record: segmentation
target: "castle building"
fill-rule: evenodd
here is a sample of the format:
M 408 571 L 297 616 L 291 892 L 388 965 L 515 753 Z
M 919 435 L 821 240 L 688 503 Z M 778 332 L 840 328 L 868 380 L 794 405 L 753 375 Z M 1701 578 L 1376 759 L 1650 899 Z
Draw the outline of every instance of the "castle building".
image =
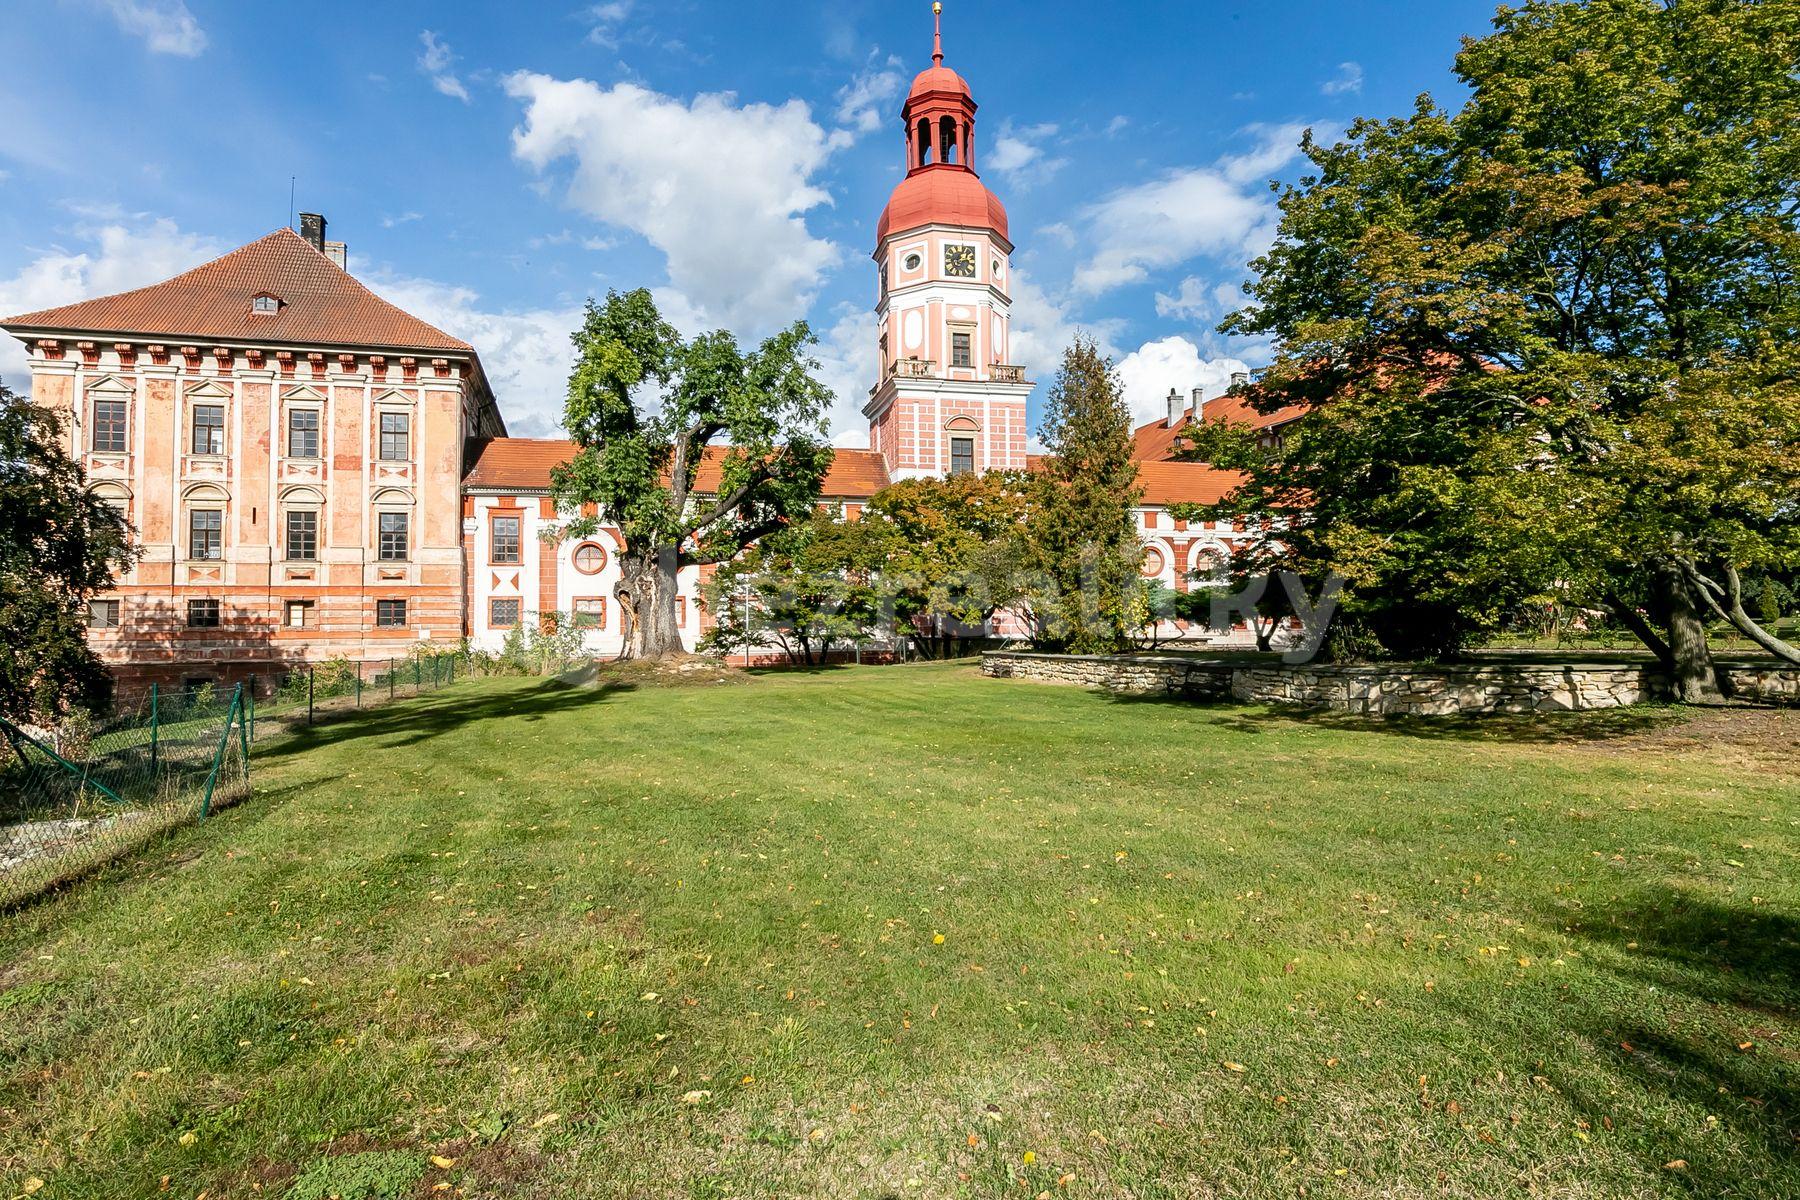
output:
M 606 527 L 588 541 L 559 540 L 549 475 L 575 448 L 566 440 L 509 438 L 475 348 L 380 299 L 350 275 L 344 243 L 327 241 L 324 218 L 302 213 L 299 234 L 284 228 L 181 275 L 145 288 L 0 320 L 28 349 L 34 400 L 65 415 L 67 446 L 97 493 L 124 511 L 141 545 L 141 558 L 92 609 L 92 642 L 128 690 L 149 683 L 231 682 L 325 659 L 388 660 L 420 644 L 459 641 L 496 651 L 511 632 L 547 613 L 569 614 L 595 655 L 619 653 L 627 637 L 614 595 L 620 534 Z M 866 404 L 870 449 L 838 451 L 820 499 L 854 517 L 873 494 L 899 480 L 1028 467 L 1026 401 L 1033 387 L 1011 358 L 1010 237 L 1005 207 L 977 175 L 976 105 L 967 81 L 944 64 L 941 29 L 899 112 L 906 170 L 875 226 L 877 377 Z M 1204 403 L 1196 388 L 1191 405 L 1172 391 L 1168 417 L 1135 429 L 1145 576 L 1184 591 L 1192 578 L 1222 570 L 1243 537 L 1232 525 L 1177 520 L 1170 505 L 1221 499 L 1238 476 L 1173 458 L 1182 426 L 1203 414 L 1267 427 L 1272 437 L 1299 413 L 1259 414 L 1234 393 Z M 701 573 L 683 572 L 677 614 L 690 649 L 711 623 L 700 602 Z M 1174 625 L 1162 635 L 1218 641 L 1215 635 Z M 718 472 L 703 464 L 698 491 Z

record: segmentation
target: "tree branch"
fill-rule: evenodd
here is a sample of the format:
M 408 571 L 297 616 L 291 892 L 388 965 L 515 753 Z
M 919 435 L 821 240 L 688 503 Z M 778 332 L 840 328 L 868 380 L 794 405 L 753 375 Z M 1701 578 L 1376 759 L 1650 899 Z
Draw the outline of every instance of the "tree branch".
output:
M 1615 592 L 1608 590 L 1603 596 L 1603 601 L 1619 620 L 1652 651 L 1665 666 L 1672 666 L 1674 661 L 1672 649 L 1637 609 L 1625 601 Z
M 1736 567 L 1728 562 L 1724 566 L 1727 586 L 1722 588 L 1718 583 L 1702 575 L 1692 561 L 1681 557 L 1677 562 L 1693 588 L 1718 617 L 1727 621 L 1752 641 L 1777 658 L 1800 665 L 1800 649 L 1768 632 L 1748 616 L 1741 603 L 1741 583 Z M 1727 600 L 1728 607 L 1720 606 L 1720 596 Z

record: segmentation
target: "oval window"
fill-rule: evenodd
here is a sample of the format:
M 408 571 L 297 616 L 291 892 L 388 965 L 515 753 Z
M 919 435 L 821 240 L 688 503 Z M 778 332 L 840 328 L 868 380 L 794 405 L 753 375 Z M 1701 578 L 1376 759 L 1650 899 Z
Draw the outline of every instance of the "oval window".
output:
M 573 562 L 577 570 L 585 574 L 591 575 L 599 573 L 607 564 L 607 555 L 603 547 L 596 543 L 586 542 L 577 547 L 573 555 Z
M 1146 547 L 1141 566 L 1141 574 L 1147 578 L 1154 578 L 1162 574 L 1164 563 L 1164 559 L 1160 550 L 1155 547 Z
M 1002 273 L 1002 265 L 1001 260 L 996 257 L 992 261 L 991 267 L 993 275 L 998 276 Z
M 922 258 L 917 252 L 906 256 L 903 262 L 904 268 L 909 271 L 918 271 L 922 265 Z

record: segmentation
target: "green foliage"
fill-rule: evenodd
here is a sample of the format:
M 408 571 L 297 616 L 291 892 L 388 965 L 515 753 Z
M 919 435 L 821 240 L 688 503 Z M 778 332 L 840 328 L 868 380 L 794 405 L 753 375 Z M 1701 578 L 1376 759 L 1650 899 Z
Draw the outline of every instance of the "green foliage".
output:
M 1565 594 L 1595 606 L 1659 563 L 1710 562 L 1757 568 L 1792 566 L 1800 555 L 1793 507 L 1800 480 L 1800 239 L 1793 221 L 1800 197 L 1800 5 L 1729 0 L 1590 0 L 1580 3 L 1533 2 L 1499 11 L 1493 36 L 1466 43 L 1455 64 L 1470 100 L 1453 115 L 1423 96 L 1410 117 L 1357 121 L 1337 146 L 1305 145 L 1314 171 L 1282 196 L 1280 233 L 1251 288 L 1253 305 L 1226 321 L 1228 331 L 1279 338 L 1283 352 L 1262 383 L 1258 407 L 1317 404 L 1271 449 L 1243 430 L 1198 430 L 1195 456 L 1252 473 L 1225 511 L 1290 515 L 1263 550 L 1312 577 L 1333 568 L 1349 578 L 1346 609 L 1364 614 L 1396 645 L 1454 648 L 1497 628 L 1508 611 Z M 1678 621 L 1684 606 L 1663 604 L 1666 620 Z
M 716 622 L 703 644 L 709 649 L 726 654 L 775 643 L 793 662 L 811 664 L 834 643 L 869 641 L 875 635 L 882 612 L 879 570 L 893 543 L 891 531 L 878 523 L 847 519 L 829 508 L 771 534 L 733 561 L 723 565 L 707 583 L 702 595 Z M 747 591 L 751 602 L 748 617 L 743 603 Z
M 403 1151 L 368 1151 L 357 1153 L 328 1156 L 318 1159 L 297 1177 L 286 1195 L 288 1200 L 401 1200 L 410 1195 L 426 1168 L 425 1155 Z
M 1024 523 L 1021 550 L 1025 565 L 1040 579 L 1028 596 L 1042 647 L 1080 653 L 1110 653 L 1126 648 L 1131 631 L 1141 623 L 1137 582 L 1142 550 L 1131 527 L 1131 511 L 1139 496 L 1132 450 L 1130 418 L 1118 379 L 1091 339 L 1079 336 L 1067 351 L 1049 394 L 1041 435 L 1051 451 L 1041 470 L 1030 475 L 1030 507 Z
M 0 385 L 0 646 L 0 716 L 21 722 L 58 718 L 73 707 L 102 708 L 110 696 L 110 677 L 87 645 L 88 602 L 111 586 L 115 573 L 128 567 L 136 555 L 123 517 L 88 491 L 82 468 L 65 452 L 63 423 L 57 415 Z
M 897 616 L 927 637 L 965 636 L 984 627 L 998 610 L 1018 601 L 1023 580 L 1019 568 L 1023 531 L 1032 484 L 1023 472 L 990 471 L 932 479 L 905 480 L 890 486 L 870 499 L 863 518 L 872 528 L 884 531 L 883 590 L 892 601 Z
M 761 537 L 810 512 L 832 457 L 823 417 L 831 395 L 812 375 L 818 365 L 808 352 L 816 340 L 803 321 L 765 340 L 754 352 L 741 352 L 730 334 L 720 330 L 685 341 L 660 315 L 648 291 L 609 292 L 603 305 L 588 301 L 582 328 L 572 335 L 578 357 L 569 381 L 564 423 L 578 448 L 572 460 L 552 470 L 552 483 L 560 510 L 592 508 L 565 529 L 566 536 L 590 537 L 602 521 L 617 527 L 625 542 L 619 557 L 624 582 L 621 598 L 640 651 L 655 654 L 680 648 L 673 618 L 677 571 L 683 566 L 724 562 Z M 703 496 L 696 487 L 709 450 L 719 481 Z

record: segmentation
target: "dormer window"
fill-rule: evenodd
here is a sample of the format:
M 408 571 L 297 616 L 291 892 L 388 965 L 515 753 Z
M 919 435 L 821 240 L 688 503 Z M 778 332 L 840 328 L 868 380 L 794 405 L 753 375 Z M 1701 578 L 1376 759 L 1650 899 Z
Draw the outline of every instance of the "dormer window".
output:
M 252 313 L 258 315 L 275 315 L 279 312 L 282 302 L 279 297 L 267 292 L 259 292 L 252 299 Z

